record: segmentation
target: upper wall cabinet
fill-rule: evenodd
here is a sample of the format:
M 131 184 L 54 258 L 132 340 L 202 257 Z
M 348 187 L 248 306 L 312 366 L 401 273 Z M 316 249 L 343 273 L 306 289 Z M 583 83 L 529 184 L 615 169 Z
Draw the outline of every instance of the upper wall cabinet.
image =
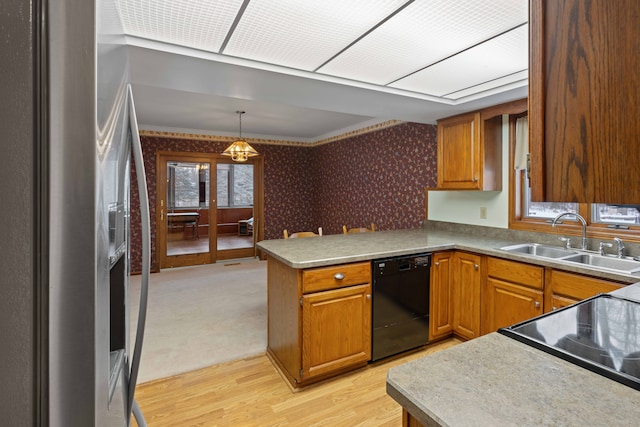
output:
M 640 0 L 548 0 L 532 0 L 530 4 L 529 135 L 531 158 L 531 192 L 533 200 L 593 203 L 640 204 L 640 61 Z
M 437 130 L 438 135 L 437 182 L 437 190 L 467 190 L 498 191 L 502 189 L 502 131 L 503 127 L 502 114 L 510 114 L 527 111 L 527 100 L 524 99 L 488 108 L 483 110 L 439 120 Z

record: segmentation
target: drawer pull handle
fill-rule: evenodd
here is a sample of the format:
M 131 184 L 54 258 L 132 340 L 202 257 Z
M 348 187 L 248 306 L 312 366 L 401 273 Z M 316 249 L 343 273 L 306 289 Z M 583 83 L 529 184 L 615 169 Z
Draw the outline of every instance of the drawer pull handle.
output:
M 334 275 L 334 279 L 339 280 L 343 280 L 345 276 L 344 275 L 343 273 L 337 273 Z
M 536 308 L 540 308 L 540 303 L 537 301 L 534 302 L 534 307 Z

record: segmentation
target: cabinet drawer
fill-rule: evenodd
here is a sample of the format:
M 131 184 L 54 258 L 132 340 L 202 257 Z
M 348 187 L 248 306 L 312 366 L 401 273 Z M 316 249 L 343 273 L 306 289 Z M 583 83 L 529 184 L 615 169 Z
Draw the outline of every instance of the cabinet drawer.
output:
M 316 268 L 303 270 L 303 293 L 307 293 L 367 283 L 371 283 L 371 264 L 368 262 L 355 263 L 335 266 Z
M 488 260 L 488 276 L 534 288 L 542 290 L 544 286 L 544 268 L 523 263 L 490 257 Z
M 553 296 L 560 295 L 577 300 L 582 300 L 591 297 L 600 293 L 606 293 L 611 292 L 620 288 L 625 285 L 600 279 L 556 270 L 551 270 L 550 288 Z

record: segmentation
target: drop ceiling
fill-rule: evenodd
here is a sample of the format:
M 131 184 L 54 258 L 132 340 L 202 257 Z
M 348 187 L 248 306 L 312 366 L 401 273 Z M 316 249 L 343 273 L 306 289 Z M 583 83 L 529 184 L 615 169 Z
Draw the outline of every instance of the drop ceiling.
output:
M 134 90 L 139 120 L 143 129 L 227 135 L 239 131 L 236 110 L 243 110 L 243 136 L 313 142 L 377 123 L 394 120 L 434 123 L 439 118 L 527 96 L 528 40 L 528 0 L 242 0 L 211 1 L 203 0 L 103 0 L 99 27 L 105 32 L 121 34 L 129 50 L 129 75 Z

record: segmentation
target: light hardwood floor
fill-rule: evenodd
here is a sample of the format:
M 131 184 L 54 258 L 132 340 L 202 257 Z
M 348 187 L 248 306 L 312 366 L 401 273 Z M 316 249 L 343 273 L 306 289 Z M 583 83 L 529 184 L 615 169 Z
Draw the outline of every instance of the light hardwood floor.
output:
M 234 361 L 139 385 L 136 391 L 136 399 L 150 427 L 171 426 L 232 426 L 236 427 L 265 426 L 350 426 L 401 426 L 401 407 L 386 394 L 386 377 L 388 368 L 457 345 L 462 341 L 450 339 L 432 344 L 419 351 L 391 360 L 383 361 L 308 387 L 293 393 L 265 355 Z

